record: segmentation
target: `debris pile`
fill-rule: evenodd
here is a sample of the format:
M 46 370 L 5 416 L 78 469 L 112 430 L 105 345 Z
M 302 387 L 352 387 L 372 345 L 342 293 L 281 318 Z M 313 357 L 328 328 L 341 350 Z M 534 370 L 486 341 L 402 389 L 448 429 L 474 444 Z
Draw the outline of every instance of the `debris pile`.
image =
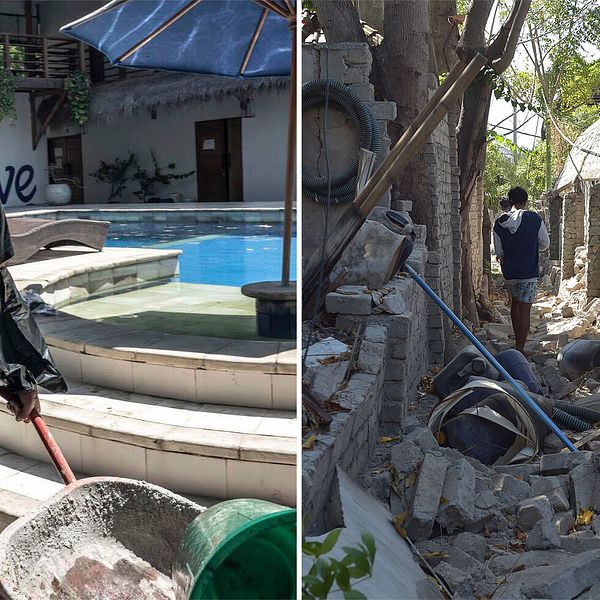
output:
M 538 463 L 490 468 L 450 448 L 439 446 L 431 431 L 424 427 L 415 427 L 393 448 L 387 477 L 378 476 L 380 484 L 377 490 L 380 498 L 390 502 L 396 528 L 400 534 L 411 539 L 422 556 L 458 599 L 489 598 L 509 598 L 513 600 L 537 598 L 568 600 L 595 586 L 600 590 L 600 570 L 589 570 L 600 563 L 600 455 L 590 451 L 575 453 L 565 452 L 543 455 Z M 552 566 L 560 563 L 560 571 Z

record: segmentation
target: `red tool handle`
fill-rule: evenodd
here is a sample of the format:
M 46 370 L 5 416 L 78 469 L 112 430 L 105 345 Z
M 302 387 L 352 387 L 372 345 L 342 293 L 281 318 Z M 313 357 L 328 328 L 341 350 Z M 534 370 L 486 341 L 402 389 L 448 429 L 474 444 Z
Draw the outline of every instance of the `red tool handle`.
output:
M 55 466 L 65 484 L 68 485 L 76 481 L 76 479 L 63 454 L 50 431 L 47 427 L 45 422 L 35 408 L 30 415 L 30 419 Z

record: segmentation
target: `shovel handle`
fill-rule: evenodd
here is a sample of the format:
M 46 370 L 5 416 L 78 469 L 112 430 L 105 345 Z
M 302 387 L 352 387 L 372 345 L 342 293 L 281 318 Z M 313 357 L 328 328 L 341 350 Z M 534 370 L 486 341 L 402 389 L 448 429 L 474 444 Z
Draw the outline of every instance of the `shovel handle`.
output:
M 65 484 L 68 485 L 76 481 L 75 477 L 65 458 L 53 436 L 47 427 L 45 422 L 39 414 L 34 408 L 30 415 L 30 419 L 36 430 L 51 459 Z

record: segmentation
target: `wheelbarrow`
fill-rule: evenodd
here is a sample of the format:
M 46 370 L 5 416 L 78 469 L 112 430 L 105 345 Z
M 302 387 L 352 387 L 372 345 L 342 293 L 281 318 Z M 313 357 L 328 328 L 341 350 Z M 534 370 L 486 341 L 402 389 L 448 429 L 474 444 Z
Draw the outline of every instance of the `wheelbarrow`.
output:
M 66 487 L 29 514 L 12 523 L 0 535 L 0 598 L 11 600 L 168 600 L 243 598 L 272 598 L 293 599 L 295 595 L 295 510 L 260 500 L 228 500 L 208 509 L 165 489 L 145 482 L 122 478 L 93 477 L 77 480 L 40 415 L 34 410 L 31 420 L 64 482 Z

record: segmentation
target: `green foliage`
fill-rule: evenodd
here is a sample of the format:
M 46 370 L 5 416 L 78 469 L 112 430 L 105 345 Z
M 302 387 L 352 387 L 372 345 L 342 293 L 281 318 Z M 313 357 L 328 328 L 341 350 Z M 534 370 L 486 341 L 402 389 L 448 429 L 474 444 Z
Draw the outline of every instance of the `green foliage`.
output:
M 111 187 L 108 201 L 110 202 L 115 198 L 120 198 L 125 189 L 130 171 L 137 165 L 136 155 L 130 152 L 127 159 L 116 158 L 113 163 L 108 163 L 104 161 L 100 161 L 100 166 L 98 170 L 89 175 L 101 183 L 109 183 Z
M 367 532 L 361 535 L 362 543 L 356 547 L 343 547 L 344 557 L 340 560 L 332 558 L 325 558 L 324 555 L 332 551 L 339 539 L 341 529 L 337 529 L 330 532 L 322 542 L 304 542 L 302 548 L 303 554 L 312 558 L 313 563 L 307 575 L 303 576 L 302 591 L 302 599 L 307 600 L 321 600 L 327 598 L 335 583 L 337 587 L 334 591 L 342 590 L 345 600 L 361 600 L 367 598 L 362 593 L 352 588 L 352 585 L 371 577 L 376 551 L 374 539 Z
M 11 72 L 0 66 L 0 122 L 6 119 L 13 124 L 17 117 L 16 113 L 15 94 L 16 83 L 15 78 Z
M 484 174 L 484 190 L 486 202 L 491 209 L 497 211 L 499 199 L 507 194 L 509 189 L 517 185 L 526 189 L 532 201 L 538 199 L 540 195 L 545 189 L 545 145 L 542 141 L 538 143 L 530 150 L 524 149 L 514 145 L 509 139 L 490 131 L 488 137 L 485 169 Z
M 90 77 L 86 74 L 78 72 L 69 76 L 65 81 L 65 87 L 67 94 L 68 106 L 73 123 L 80 126 L 84 125 L 89 120 L 89 108 L 91 93 L 91 86 Z
M 160 166 L 154 151 L 150 150 L 153 167 L 151 174 L 144 169 L 142 169 L 136 161 L 135 166 L 136 170 L 133 174 L 132 179 L 138 182 L 140 189 L 132 193 L 139 198 L 139 200 L 143 202 L 154 194 L 155 186 L 159 185 L 163 186 L 168 185 L 174 180 L 181 180 L 190 177 L 196 172 L 192 171 L 185 173 L 179 173 L 165 172 L 165 170 L 172 171 L 175 169 L 175 163 L 170 163 L 164 167 Z

